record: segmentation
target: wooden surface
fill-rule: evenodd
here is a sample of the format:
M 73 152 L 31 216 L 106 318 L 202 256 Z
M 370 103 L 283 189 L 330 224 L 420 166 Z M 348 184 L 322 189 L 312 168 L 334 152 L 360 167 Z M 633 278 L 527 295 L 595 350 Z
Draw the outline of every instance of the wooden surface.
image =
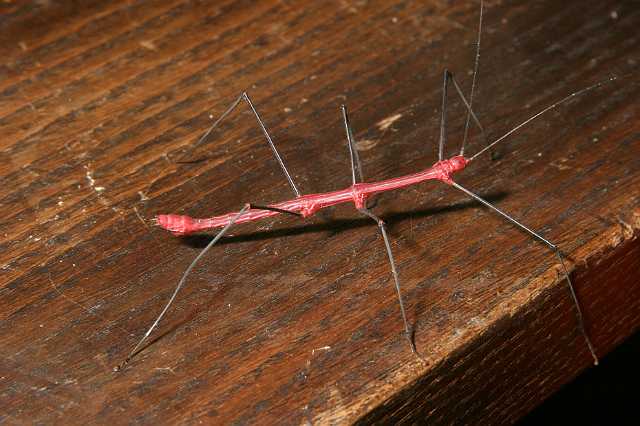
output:
M 239 227 L 202 261 L 150 343 L 122 373 L 113 372 L 162 308 L 180 276 L 209 237 L 180 239 L 147 225 L 155 213 L 216 214 L 239 208 L 244 202 L 265 203 L 290 198 L 289 189 L 249 113 L 237 113 L 192 156 L 208 161 L 176 167 L 171 164 L 243 90 L 248 89 L 303 193 L 338 189 L 349 184 L 349 165 L 338 105 L 348 104 L 367 179 L 387 178 L 425 168 L 435 161 L 442 72 L 448 66 L 469 90 L 478 12 L 477 2 L 409 1 L 261 2 L 171 1 L 3 2 L 0 8 L 0 216 L 0 422 L 8 423 L 324 423 L 427 420 L 431 424 L 456 422 L 505 424 L 516 420 L 591 364 L 557 261 L 546 248 L 447 186 L 436 182 L 380 196 L 375 211 L 387 220 L 418 348 L 426 363 L 412 355 L 402 334 L 402 325 L 382 242 L 375 225 L 344 205 L 302 223 L 291 217 Z M 640 132 L 637 73 L 570 102 L 522 130 L 499 147 L 499 160 L 480 159 L 459 176 L 460 181 L 557 243 L 567 253 L 589 332 L 601 357 L 640 326 Z M 499 136 L 530 115 L 571 92 L 608 77 L 638 71 L 640 10 L 634 1 L 585 1 L 491 1 L 486 10 L 476 111 L 492 137 Z M 450 153 L 461 139 L 462 105 L 452 98 L 450 109 Z M 481 145 L 475 138 L 470 153 Z

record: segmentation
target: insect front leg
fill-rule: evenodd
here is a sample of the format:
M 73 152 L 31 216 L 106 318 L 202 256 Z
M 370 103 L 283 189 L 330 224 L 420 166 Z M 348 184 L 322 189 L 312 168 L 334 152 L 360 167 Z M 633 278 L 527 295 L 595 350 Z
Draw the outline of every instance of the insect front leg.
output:
M 583 336 L 590 353 L 594 361 L 594 365 L 598 365 L 598 358 L 596 354 L 595 349 L 585 328 L 581 306 L 576 294 L 565 263 L 564 257 L 556 244 L 553 243 L 543 237 L 538 233 L 532 230 L 509 215 L 471 191 L 454 182 L 450 182 L 452 186 L 460 190 L 473 199 L 479 202 L 489 208 L 496 213 L 547 246 L 556 256 L 562 266 L 563 274 L 567 283 L 570 294 L 574 303 L 579 330 Z

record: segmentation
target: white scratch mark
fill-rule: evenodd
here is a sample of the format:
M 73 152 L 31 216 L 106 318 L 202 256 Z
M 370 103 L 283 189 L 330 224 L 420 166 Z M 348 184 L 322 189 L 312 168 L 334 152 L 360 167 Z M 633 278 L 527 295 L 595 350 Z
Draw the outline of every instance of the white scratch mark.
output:
M 388 129 L 393 123 L 402 117 L 402 114 L 398 113 L 398 114 L 393 115 L 386 118 L 380 121 L 376 124 L 380 131 L 384 131 Z
M 87 170 L 86 175 L 87 181 L 88 179 L 89 185 L 93 188 L 95 185 L 95 180 L 93 179 L 92 172 L 89 170 Z M 86 166 L 85 167 L 86 169 Z
M 93 177 L 93 172 L 88 168 L 90 167 L 86 165 L 83 167 L 87 170 L 86 173 L 86 178 L 89 184 L 89 185 L 95 192 L 99 193 L 104 192 L 106 188 L 102 186 L 96 186 L 96 182 L 94 178 Z
M 144 40 L 139 42 L 139 45 L 146 49 L 153 51 L 157 51 L 158 49 L 154 42 L 150 40 Z
M 327 351 L 331 350 L 331 346 L 326 346 L 318 348 L 312 350 L 312 355 L 315 355 L 315 352 L 318 351 Z
M 170 367 L 158 367 L 154 369 L 156 370 L 163 371 L 168 371 L 175 375 L 176 374 L 174 370 Z
M 373 148 L 374 147 L 378 144 L 378 141 L 369 139 L 360 139 L 362 140 L 357 140 L 355 144 L 358 151 L 366 151 Z

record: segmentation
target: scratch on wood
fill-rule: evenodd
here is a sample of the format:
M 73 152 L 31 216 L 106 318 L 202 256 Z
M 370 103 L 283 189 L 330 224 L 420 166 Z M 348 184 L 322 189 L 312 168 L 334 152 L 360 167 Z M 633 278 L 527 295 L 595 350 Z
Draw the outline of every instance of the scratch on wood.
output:
M 393 123 L 402 117 L 402 114 L 398 113 L 379 121 L 376 125 L 379 129 L 380 131 L 384 131 L 390 128 Z
M 98 193 L 99 193 L 103 192 L 106 188 L 102 186 L 96 186 L 96 182 L 94 178 L 93 177 L 93 173 L 89 168 L 89 166 L 85 165 L 84 167 L 86 170 L 86 178 L 88 181 L 91 188 Z
M 373 148 L 374 147 L 378 144 L 378 141 L 374 140 L 366 139 L 362 139 L 357 141 L 356 142 L 355 144 L 358 151 L 366 151 Z
M 144 40 L 139 42 L 139 45 L 144 48 L 153 51 L 157 51 L 158 49 L 154 42 L 150 40 Z

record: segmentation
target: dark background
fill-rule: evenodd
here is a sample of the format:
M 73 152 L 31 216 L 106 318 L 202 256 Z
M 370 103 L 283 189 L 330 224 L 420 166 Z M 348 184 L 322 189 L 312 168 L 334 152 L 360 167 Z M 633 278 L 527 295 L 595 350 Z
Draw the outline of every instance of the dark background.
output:
M 638 424 L 637 406 L 638 402 L 638 378 L 640 374 L 640 367 L 638 363 L 638 354 L 640 354 L 640 333 L 637 332 L 624 343 L 601 360 L 600 366 L 588 369 L 572 382 L 565 386 L 536 409 L 522 419 L 517 425 L 522 426 L 528 426 L 544 424 L 575 424 L 579 423 L 584 425 L 627 424 Z

